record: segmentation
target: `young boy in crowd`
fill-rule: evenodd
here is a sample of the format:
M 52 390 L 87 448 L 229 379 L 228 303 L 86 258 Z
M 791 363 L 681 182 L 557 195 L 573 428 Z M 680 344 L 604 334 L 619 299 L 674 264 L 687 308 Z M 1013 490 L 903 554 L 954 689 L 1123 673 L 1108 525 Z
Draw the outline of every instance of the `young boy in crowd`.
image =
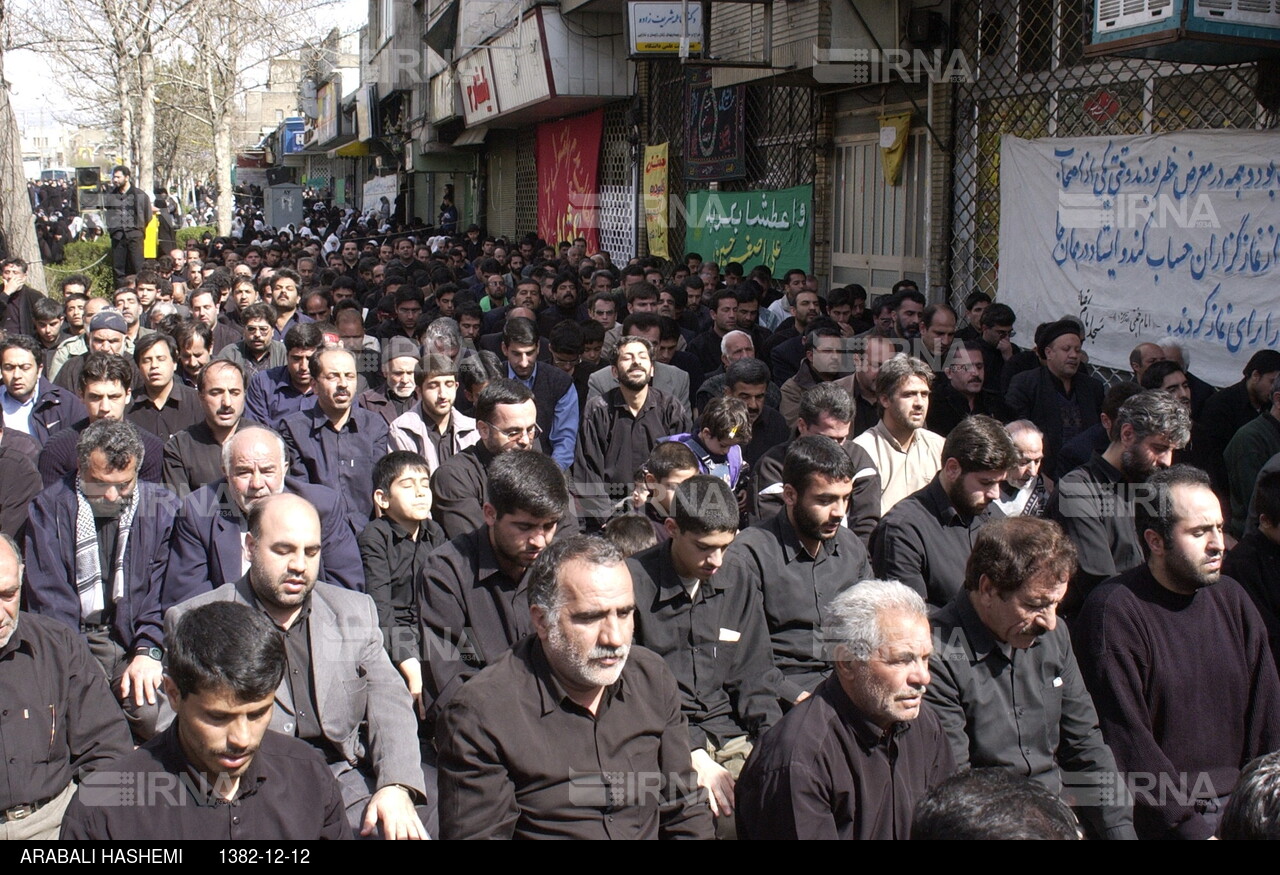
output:
M 426 459 L 416 452 L 396 451 L 386 455 L 375 464 L 373 472 L 373 500 L 380 517 L 370 522 L 358 539 L 365 574 L 366 590 L 375 602 L 387 652 L 404 677 L 420 717 L 426 712 L 422 697 L 422 653 L 418 614 L 416 585 L 431 551 L 446 540 L 443 530 L 430 517 L 431 504 L 430 473 Z

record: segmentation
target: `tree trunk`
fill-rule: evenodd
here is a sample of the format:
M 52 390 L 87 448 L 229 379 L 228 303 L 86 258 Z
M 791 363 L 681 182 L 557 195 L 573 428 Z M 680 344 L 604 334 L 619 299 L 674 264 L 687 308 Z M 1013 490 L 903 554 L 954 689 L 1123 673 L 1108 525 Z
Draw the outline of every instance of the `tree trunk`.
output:
M 123 164 L 134 165 L 136 150 L 134 135 L 134 119 L 132 93 L 129 77 L 122 74 L 119 78 L 118 100 L 120 115 L 120 140 L 119 161 Z M 121 59 L 121 65 L 127 62 Z
M 219 235 L 223 236 L 230 235 L 234 202 L 232 183 L 232 168 L 234 160 L 231 139 L 231 114 L 228 107 L 218 114 L 214 134 L 214 145 L 216 176 L 216 184 L 218 188 L 217 211 L 217 226 Z
M 155 114 L 156 92 L 154 58 L 151 49 L 150 34 L 144 34 L 142 51 L 138 63 L 140 99 L 139 108 L 138 165 L 135 169 L 135 180 L 139 188 L 151 197 L 154 189 Z
M 8 248 L 8 256 L 21 258 L 28 263 L 28 283 L 34 288 L 46 290 L 46 281 L 42 259 L 36 235 L 30 197 L 23 173 L 22 152 L 18 126 L 9 101 L 8 88 L 3 86 L 3 56 L 0 52 L 0 163 L 0 231 Z M 0 23 L 4 18 L 4 4 L 0 1 Z

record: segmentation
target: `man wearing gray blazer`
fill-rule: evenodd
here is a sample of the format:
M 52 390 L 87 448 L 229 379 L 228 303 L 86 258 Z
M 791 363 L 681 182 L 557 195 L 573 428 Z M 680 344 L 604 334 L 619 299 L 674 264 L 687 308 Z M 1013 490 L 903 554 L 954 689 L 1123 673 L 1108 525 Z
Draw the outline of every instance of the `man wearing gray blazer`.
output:
M 187 610 L 214 601 L 234 601 L 259 609 L 281 630 L 286 642 L 288 668 L 278 690 L 271 728 L 311 743 L 324 754 L 341 785 L 351 827 L 366 837 L 380 828 L 383 838 L 427 838 L 421 814 L 430 817 L 417 729 L 409 692 L 386 654 L 374 604 L 369 596 L 317 581 L 322 541 L 319 517 L 313 505 L 298 496 L 283 494 L 261 499 L 250 509 L 245 549 L 251 565 L 248 575 L 169 609 L 164 619 L 169 632 Z

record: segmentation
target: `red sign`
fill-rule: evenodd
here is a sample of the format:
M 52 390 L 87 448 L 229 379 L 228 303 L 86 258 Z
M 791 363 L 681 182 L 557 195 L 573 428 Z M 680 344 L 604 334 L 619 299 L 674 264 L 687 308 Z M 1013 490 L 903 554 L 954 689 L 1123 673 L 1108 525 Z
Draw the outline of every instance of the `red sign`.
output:
M 491 97 L 490 85 L 486 77 L 486 70 L 482 67 L 478 67 L 472 72 L 471 81 L 467 83 L 465 89 L 469 108 L 474 112 L 478 110 L 490 101 Z
M 1100 91 L 1084 103 L 1084 109 L 1091 119 L 1100 124 L 1112 120 L 1118 115 L 1121 108 L 1118 100 L 1109 91 Z
M 538 125 L 536 166 L 539 185 L 538 212 L 538 234 L 552 245 L 581 236 L 587 240 L 587 255 L 599 251 L 599 206 L 598 173 L 604 114 L 602 109 L 584 116 Z
M 464 116 L 469 126 L 478 124 L 497 114 L 499 107 L 493 82 L 493 75 L 488 50 L 482 49 L 460 60 L 457 66 L 458 81 L 464 98 Z

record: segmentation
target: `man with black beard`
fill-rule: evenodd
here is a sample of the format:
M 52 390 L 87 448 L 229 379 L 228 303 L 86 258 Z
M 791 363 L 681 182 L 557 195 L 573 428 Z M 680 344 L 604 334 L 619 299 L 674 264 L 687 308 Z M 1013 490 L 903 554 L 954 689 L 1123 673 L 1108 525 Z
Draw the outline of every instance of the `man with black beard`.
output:
M 1095 701 L 1102 731 L 1133 796 L 1135 829 L 1141 839 L 1205 839 L 1213 836 L 1220 815 L 1245 766 L 1255 757 L 1280 749 L 1280 682 L 1268 646 L 1265 624 L 1239 583 L 1222 574 L 1224 539 L 1222 510 L 1205 471 L 1178 464 L 1149 478 L 1151 499 L 1134 503 L 1134 525 L 1145 557 L 1138 566 L 1094 589 L 1071 628 L 1082 675 Z
M 1061 611 L 1070 619 L 1091 590 L 1102 581 L 1141 565 L 1144 557 L 1134 525 L 1134 501 L 1146 498 L 1146 490 L 1134 485 L 1144 483 L 1157 469 L 1170 467 L 1174 450 L 1186 445 L 1190 435 L 1190 420 L 1185 407 L 1163 390 L 1148 390 L 1131 397 L 1121 406 L 1111 430 L 1111 443 L 1102 454 L 1095 453 L 1089 462 L 1065 475 L 1051 498 L 1047 516 L 1060 522 L 1079 552 L 1079 569 Z
M 690 422 L 687 405 L 650 386 L 654 372 L 652 344 L 646 339 L 636 336 L 622 337 L 613 353 L 612 372 L 619 386 L 588 401 L 577 446 L 573 472 L 589 530 L 605 521 L 614 502 L 631 491 L 635 476 L 660 437 L 689 432 Z
M 727 590 L 735 586 L 754 586 L 761 593 L 775 662 L 783 676 L 776 694 L 794 704 L 808 698 L 832 669 L 821 646 L 821 631 L 831 600 L 858 582 L 871 578 L 871 567 L 861 540 L 842 524 L 847 513 L 856 471 L 849 454 L 829 437 L 813 435 L 794 440 L 783 463 L 782 476 L 784 509 L 759 525 L 742 531 L 727 552 L 715 580 Z
M 943 446 L 941 468 L 929 484 L 896 504 L 875 527 L 870 542 L 873 567 L 878 578 L 897 580 L 916 590 L 931 606 L 942 607 L 952 600 L 963 586 L 965 565 L 978 530 L 992 518 L 1004 516 L 993 504 L 1010 467 L 1017 463 L 1020 455 L 1001 423 L 985 415 L 973 415 L 957 424 Z

